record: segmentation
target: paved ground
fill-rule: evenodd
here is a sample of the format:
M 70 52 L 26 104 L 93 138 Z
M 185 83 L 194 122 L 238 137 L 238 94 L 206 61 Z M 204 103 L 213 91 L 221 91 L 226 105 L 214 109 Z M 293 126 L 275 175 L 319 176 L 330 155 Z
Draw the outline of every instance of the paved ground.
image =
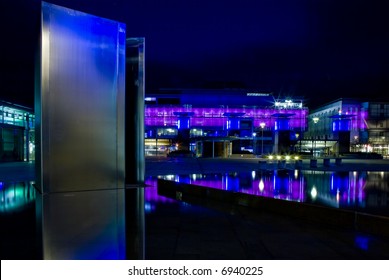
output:
M 157 211 L 147 215 L 146 224 L 146 259 L 292 259 L 313 260 L 332 259 L 389 259 L 389 240 L 353 231 L 309 223 L 299 220 L 263 212 L 251 213 L 248 209 L 240 208 L 229 209 L 229 211 L 198 206 L 189 206 L 182 204 L 168 204 L 157 208 Z
M 155 210 L 146 214 L 146 259 L 306 259 L 389 259 L 389 239 L 365 234 L 361 232 L 327 226 L 264 212 L 254 212 L 245 208 L 237 207 L 226 209 L 214 203 L 206 205 L 191 205 L 181 202 L 160 203 L 155 204 Z M 146 172 L 148 176 L 168 174 L 206 173 L 254 170 L 258 168 L 258 159 L 187 159 L 147 158 L 146 163 Z M 16 181 L 35 180 L 34 165 L 29 163 L 0 163 L 0 181 Z M 322 167 L 320 161 L 317 168 L 356 170 L 372 170 L 389 171 L 389 161 L 377 160 L 344 160 L 341 166 Z M 309 160 L 304 160 L 303 169 L 309 168 Z

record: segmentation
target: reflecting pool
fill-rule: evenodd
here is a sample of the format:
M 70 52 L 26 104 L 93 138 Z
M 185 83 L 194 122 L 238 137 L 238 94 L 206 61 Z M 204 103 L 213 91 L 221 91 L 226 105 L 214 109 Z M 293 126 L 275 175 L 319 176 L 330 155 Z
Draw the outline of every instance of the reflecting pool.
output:
M 49 247 L 58 252 L 65 248 L 67 254 L 51 256 L 57 259 L 123 259 L 126 245 L 124 241 L 125 228 L 122 215 L 114 214 L 119 212 L 115 202 L 120 196 L 104 191 L 97 193 L 82 193 L 72 196 L 57 194 L 50 198 L 50 209 L 42 209 L 53 218 L 45 221 L 53 224 L 51 232 L 40 232 L 41 225 L 37 224 L 37 213 L 39 206 L 45 204 L 40 195 L 35 192 L 33 182 L 10 183 L 0 182 L 0 231 L 2 238 L 0 246 L 1 259 L 42 259 L 42 240 L 48 239 L 51 243 Z M 388 216 L 389 172 L 337 172 L 278 170 L 274 172 L 262 172 L 258 171 L 238 173 L 177 175 L 161 176 L 159 178 L 221 189 L 233 192 L 242 192 L 255 195 L 304 203 L 310 203 Z M 154 257 L 164 256 L 171 257 L 165 250 L 177 247 L 177 232 L 186 233 L 179 228 L 189 226 L 194 227 L 196 232 L 202 232 L 202 223 L 191 224 L 191 221 L 198 221 L 212 212 L 205 212 L 203 208 L 162 196 L 157 193 L 157 177 L 148 177 L 146 181 L 145 196 L 145 204 L 147 241 L 146 246 L 147 252 L 154 252 Z M 376 237 L 372 238 L 360 233 L 350 235 L 350 246 L 367 253 L 369 255 L 359 255 L 355 258 L 381 258 L 387 250 L 386 242 L 375 245 Z M 271 247 L 273 237 L 269 238 L 267 230 L 261 231 L 263 226 L 269 226 L 268 219 L 259 227 L 254 228 L 265 242 Z M 84 230 L 80 234 L 76 230 L 80 224 Z M 307 247 L 311 248 L 311 238 L 307 238 Z M 334 240 L 328 239 L 332 249 Z M 344 236 L 342 231 L 341 235 L 342 245 Z M 320 258 L 329 256 L 320 254 Z M 289 227 L 284 230 L 289 234 Z M 223 234 L 223 227 L 219 233 Z M 220 250 L 225 249 L 222 244 Z M 334 258 L 341 256 L 334 254 Z M 320 243 L 324 240 L 320 237 Z M 193 243 L 199 240 L 194 239 Z
M 240 192 L 253 195 L 298 202 L 322 205 L 329 207 L 345 209 L 379 215 L 389 216 L 389 172 L 369 172 L 363 171 L 355 172 L 343 172 L 281 169 L 272 171 L 255 171 L 235 173 L 211 174 L 173 175 L 160 176 L 157 178 L 183 183 L 220 189 L 235 192 Z M 155 184 L 151 180 L 148 184 Z
M 0 197 L 1 195 L 0 204 L 0 213 L 7 213 L 18 212 L 23 210 L 28 207 L 35 202 L 36 195 L 36 191 L 33 185 L 34 182 L 30 181 L 28 182 L 8 183 L 4 182 L 0 182 Z
M 184 183 L 226 190 L 227 191 L 238 192 L 278 199 L 315 204 L 338 208 L 346 209 L 380 215 L 389 216 L 389 172 L 368 172 L 364 171 L 344 172 L 297 170 L 277 170 L 273 171 L 255 171 L 235 173 L 210 174 L 171 175 L 159 176 L 158 178 Z M 0 213 L 5 214 L 18 213 L 34 206 L 36 195 L 33 181 L 10 183 L 0 182 Z M 152 212 L 156 210 L 157 203 L 175 203 L 175 200 L 158 195 L 156 187 L 157 183 L 157 177 L 147 177 L 145 183 L 151 187 L 145 188 L 145 212 Z

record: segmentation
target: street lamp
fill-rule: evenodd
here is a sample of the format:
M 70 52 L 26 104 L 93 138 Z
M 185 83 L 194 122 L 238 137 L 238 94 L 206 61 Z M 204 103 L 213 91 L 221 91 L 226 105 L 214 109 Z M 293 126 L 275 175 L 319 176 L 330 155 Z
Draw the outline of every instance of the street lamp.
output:
M 313 119 L 312 119 L 315 125 L 314 128 L 314 136 L 312 138 L 312 156 L 315 157 L 316 141 L 316 125 L 319 121 L 319 118 L 317 117 L 313 117 Z M 313 147 L 313 144 L 315 144 L 315 147 Z
M 262 123 L 261 121 L 260 126 L 262 130 L 262 132 L 261 139 L 262 137 L 261 144 L 261 157 L 263 154 L 263 132 L 266 125 L 263 121 Z
M 296 145 L 299 140 L 300 140 L 300 147 L 299 151 L 301 154 L 301 142 L 300 137 L 299 139 L 300 135 L 299 133 L 295 133 Z M 294 145 L 294 149 L 296 153 L 297 151 L 297 149 Z
M 253 153 L 256 157 L 257 152 L 256 143 L 256 133 L 254 133 L 256 132 L 252 133 L 253 139 Z

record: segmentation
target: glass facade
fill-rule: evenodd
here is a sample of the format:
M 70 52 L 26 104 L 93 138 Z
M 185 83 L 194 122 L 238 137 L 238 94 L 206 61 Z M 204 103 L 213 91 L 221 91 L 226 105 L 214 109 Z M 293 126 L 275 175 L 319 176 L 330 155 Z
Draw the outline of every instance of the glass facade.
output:
M 316 142 L 317 152 L 322 153 L 329 154 L 336 151 L 340 132 L 348 132 L 347 142 L 350 144 L 349 152 L 354 153 L 376 153 L 385 157 L 389 155 L 389 104 L 386 102 L 361 102 L 351 99 L 340 99 L 312 111 L 308 117 L 308 130 L 303 137 L 306 139 L 312 139 Z
M 267 154 L 279 150 L 291 152 L 296 150 L 295 146 L 297 142 L 295 135 L 301 135 L 307 128 L 307 122 L 308 108 L 299 106 L 246 106 L 236 102 L 240 93 L 238 92 L 234 95 L 230 93 L 231 100 L 224 99 L 227 104 L 235 102 L 233 106 L 229 105 L 209 106 L 203 90 L 202 92 L 204 106 L 199 106 L 184 104 L 180 105 L 146 104 L 145 110 L 145 131 L 146 143 L 151 143 L 147 149 L 146 155 L 161 155 L 157 143 L 164 139 L 170 139 L 170 144 L 164 148 L 166 152 L 182 147 L 191 149 L 198 156 L 227 156 L 244 152 L 256 155 L 263 151 Z M 275 141 L 278 131 L 288 132 L 286 141 Z M 209 145 L 211 152 L 204 153 L 198 151 L 200 147 L 204 152 Z M 211 100 L 215 98 L 211 89 L 208 95 Z M 194 91 L 192 98 L 197 99 Z M 188 95 L 185 100 L 189 102 Z M 284 147 L 274 148 L 280 145 Z
M 231 113 L 237 114 L 241 114 L 241 119 L 253 119 L 253 127 L 260 127 L 260 123 L 264 122 L 266 127 L 274 129 L 277 119 L 276 114 L 282 113 L 291 115 L 288 121 L 289 127 L 290 130 L 304 131 L 307 127 L 307 120 L 308 108 L 296 109 L 257 108 L 251 108 L 242 106 L 234 108 L 228 108 L 222 107 L 218 108 L 190 107 L 177 105 L 175 106 L 159 106 L 147 105 L 145 109 L 145 126 L 148 127 L 167 127 L 165 126 L 177 127 L 180 116 L 175 112 L 180 112 L 191 113 L 190 122 L 190 127 L 206 127 L 224 130 L 227 129 L 228 120 Z M 238 126 L 238 120 L 237 117 L 233 120 L 234 126 Z
M 35 117 L 31 109 L 3 101 L 0 101 L 0 161 L 29 161 L 35 159 Z

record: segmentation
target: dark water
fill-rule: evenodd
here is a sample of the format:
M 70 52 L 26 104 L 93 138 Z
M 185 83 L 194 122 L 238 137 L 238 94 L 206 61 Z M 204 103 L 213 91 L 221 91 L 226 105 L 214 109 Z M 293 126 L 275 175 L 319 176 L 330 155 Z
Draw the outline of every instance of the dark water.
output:
M 304 203 L 310 203 L 380 215 L 389 216 L 389 172 L 339 172 L 279 170 L 274 172 L 261 172 L 257 171 L 241 173 L 209 174 L 205 175 L 197 174 L 182 176 L 174 175 L 160 177 L 165 179 L 237 192 Z M 54 195 L 46 202 L 50 207 L 45 210 L 46 226 L 50 227 L 50 232 L 43 232 L 43 240 L 51 242 L 51 247 L 66 251 L 61 253 L 58 258 L 71 259 L 117 259 L 123 256 L 123 241 L 125 230 L 123 222 L 125 214 L 121 202 L 117 206 L 114 198 L 122 197 L 110 191 L 88 192 L 77 194 L 74 198 L 67 195 Z M 1 259 L 42 259 L 42 232 L 39 233 L 40 227 L 37 223 L 42 199 L 33 186 L 34 182 L 28 182 L 10 183 L 0 182 L 0 207 Z M 177 201 L 158 195 L 156 186 L 157 178 L 149 177 L 145 182 L 152 187 L 145 188 L 145 206 L 146 220 L 153 215 L 166 212 L 166 207 L 177 209 L 192 209 L 191 205 Z
M 178 182 L 209 187 L 235 192 L 240 192 L 255 195 L 298 202 L 316 204 L 334 208 L 345 209 L 373 214 L 389 216 L 389 172 L 342 172 L 320 171 L 276 170 L 274 171 L 258 171 L 234 173 L 216 174 L 209 174 L 173 175 L 159 176 L 161 178 Z M 156 197 L 151 188 L 146 195 L 146 201 L 150 202 Z M 156 184 L 154 179 L 149 178 L 147 182 L 152 185 Z

